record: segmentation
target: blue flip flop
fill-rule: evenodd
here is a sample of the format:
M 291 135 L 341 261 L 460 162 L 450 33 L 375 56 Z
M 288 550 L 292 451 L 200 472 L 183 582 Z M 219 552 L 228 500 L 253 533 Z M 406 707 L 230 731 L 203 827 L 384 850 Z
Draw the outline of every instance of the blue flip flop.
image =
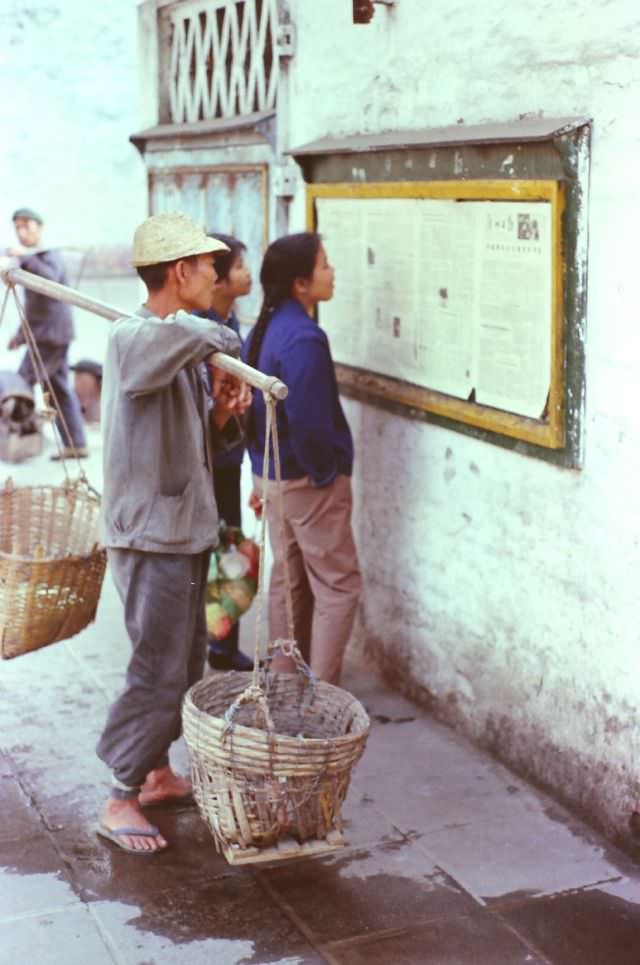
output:
M 95 829 L 98 835 L 108 840 L 126 852 L 146 856 L 154 855 L 166 850 L 168 844 L 154 849 L 144 850 L 139 849 L 129 846 L 121 839 L 126 836 L 146 837 L 153 838 L 157 837 L 160 833 L 158 828 L 152 825 L 148 829 L 144 829 L 129 827 L 123 827 L 114 829 L 108 828 L 105 824 L 101 824 Z

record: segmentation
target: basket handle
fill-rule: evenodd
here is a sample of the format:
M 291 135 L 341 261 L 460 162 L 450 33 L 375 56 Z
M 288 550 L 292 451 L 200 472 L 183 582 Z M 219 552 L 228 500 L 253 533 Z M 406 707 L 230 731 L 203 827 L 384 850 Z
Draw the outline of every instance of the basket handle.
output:
M 312 694 L 312 701 L 315 694 L 317 680 L 309 665 L 305 660 L 299 648 L 295 639 L 284 639 L 280 638 L 269 643 L 266 657 L 264 662 L 266 671 L 269 670 L 270 664 L 276 654 L 279 652 L 284 656 L 289 657 L 294 663 L 296 671 L 305 678 L 311 688 Z
M 272 736 L 275 732 L 275 726 L 270 712 L 266 695 L 260 687 L 251 683 L 236 699 L 227 709 L 224 716 L 225 725 L 222 732 L 221 738 L 223 742 L 233 729 L 234 723 L 233 718 L 239 709 L 244 705 L 250 703 L 255 703 L 258 709 L 262 714 L 267 732 Z

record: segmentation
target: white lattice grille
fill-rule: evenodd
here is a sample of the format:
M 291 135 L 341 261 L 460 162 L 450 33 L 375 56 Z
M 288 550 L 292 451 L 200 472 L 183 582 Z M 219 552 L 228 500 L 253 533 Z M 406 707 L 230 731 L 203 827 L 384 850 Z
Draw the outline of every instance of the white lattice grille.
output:
M 175 123 L 189 122 L 242 115 L 274 108 L 276 103 L 278 64 L 276 42 L 278 27 L 277 0 L 195 0 L 178 4 L 171 10 L 170 27 L 169 92 L 171 120 Z

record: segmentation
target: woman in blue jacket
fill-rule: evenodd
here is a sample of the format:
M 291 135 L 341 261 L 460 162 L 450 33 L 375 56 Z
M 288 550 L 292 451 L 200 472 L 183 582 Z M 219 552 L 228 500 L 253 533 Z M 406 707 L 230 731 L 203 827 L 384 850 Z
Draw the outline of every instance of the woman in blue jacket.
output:
M 317 678 L 333 683 L 339 680 L 344 652 L 352 630 L 361 589 L 361 580 L 351 526 L 353 445 L 351 434 L 341 405 L 327 336 L 313 317 L 318 303 L 332 298 L 335 277 L 319 235 L 305 232 L 279 238 L 266 249 L 260 275 L 264 298 L 260 315 L 243 348 L 243 358 L 250 364 L 285 381 L 289 389 L 288 397 L 276 407 L 284 496 L 284 534 L 281 538 L 274 487 L 270 484 L 267 512 L 273 559 L 269 606 L 270 640 L 289 638 L 286 615 L 283 559 L 288 560 L 292 583 L 296 640 Z M 254 392 L 248 435 L 250 458 L 257 488 L 260 483 L 265 437 L 265 404 L 261 393 Z M 275 670 L 291 670 L 290 659 L 278 655 L 272 664 Z M 272 459 L 269 479 L 275 479 Z

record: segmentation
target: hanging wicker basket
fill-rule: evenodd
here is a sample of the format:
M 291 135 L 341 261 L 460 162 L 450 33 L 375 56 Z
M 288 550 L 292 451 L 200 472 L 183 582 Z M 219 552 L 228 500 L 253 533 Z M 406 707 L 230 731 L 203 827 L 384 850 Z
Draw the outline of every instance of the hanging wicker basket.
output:
M 268 723 L 258 702 L 242 702 L 250 675 L 232 672 L 211 675 L 189 689 L 183 704 L 183 730 L 190 757 L 195 800 L 220 849 L 232 863 L 244 856 L 255 861 L 256 849 L 268 849 L 269 859 L 292 856 L 299 844 L 341 840 L 341 807 L 348 789 L 352 768 L 364 750 L 370 723 L 364 707 L 350 693 L 324 682 L 310 683 L 297 674 L 276 673 L 268 677 L 263 689 L 269 716 Z M 278 852 L 277 847 L 283 841 L 293 842 L 294 850 Z
M 0 650 L 2 658 L 7 659 L 35 650 L 78 633 L 94 619 L 106 565 L 106 554 L 98 545 L 99 498 L 84 481 L 74 481 L 63 486 L 15 487 L 9 481 L 0 492 Z

